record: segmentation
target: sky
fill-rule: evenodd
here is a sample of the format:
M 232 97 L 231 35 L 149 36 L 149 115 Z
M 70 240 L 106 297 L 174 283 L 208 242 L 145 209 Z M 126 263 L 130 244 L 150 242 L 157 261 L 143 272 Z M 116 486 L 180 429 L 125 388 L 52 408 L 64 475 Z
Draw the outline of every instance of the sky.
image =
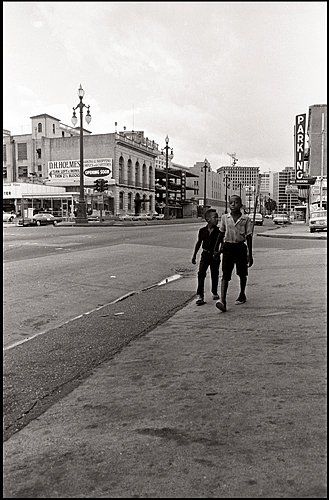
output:
M 46 113 L 57 118 L 66 125 L 71 125 L 72 108 L 79 103 L 78 90 L 80 83 L 85 91 L 84 104 L 90 105 L 91 123 L 84 126 L 94 134 L 115 132 L 115 121 L 119 130 L 143 130 L 146 137 L 164 147 L 167 134 L 174 154 L 173 162 L 189 167 L 207 158 L 213 170 L 233 162 L 229 154 L 236 153 L 238 165 L 259 167 L 261 172 L 281 170 L 288 166 L 293 167 L 294 145 L 293 132 L 296 114 L 307 113 L 310 105 L 327 103 L 327 2 L 4 2 L 3 6 L 3 127 L 15 135 L 31 132 L 30 116 Z

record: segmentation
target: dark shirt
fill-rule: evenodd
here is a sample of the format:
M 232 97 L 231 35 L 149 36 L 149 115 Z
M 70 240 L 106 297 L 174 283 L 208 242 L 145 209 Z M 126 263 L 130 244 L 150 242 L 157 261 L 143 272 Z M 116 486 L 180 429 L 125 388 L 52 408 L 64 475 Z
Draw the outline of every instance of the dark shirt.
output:
M 207 225 L 199 230 L 198 236 L 198 240 L 201 242 L 202 241 L 202 249 L 210 252 L 213 253 L 215 248 L 216 241 L 219 234 L 219 230 L 217 226 L 214 227 L 210 233 Z

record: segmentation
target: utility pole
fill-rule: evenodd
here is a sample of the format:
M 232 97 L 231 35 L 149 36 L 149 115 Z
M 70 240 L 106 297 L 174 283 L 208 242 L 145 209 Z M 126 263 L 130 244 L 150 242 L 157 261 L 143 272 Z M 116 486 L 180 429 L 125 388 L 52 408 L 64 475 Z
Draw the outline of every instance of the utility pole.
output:
M 204 208 L 204 212 L 205 214 L 207 204 L 207 200 L 206 193 L 207 195 L 206 186 L 206 182 L 207 172 L 210 172 L 210 166 L 207 159 L 204 160 L 204 164 L 201 168 L 201 171 L 204 171 L 204 203 L 203 201 Z
M 322 113 L 321 133 L 321 165 L 320 184 L 320 209 L 322 210 L 323 187 L 323 182 L 324 162 L 324 113 Z

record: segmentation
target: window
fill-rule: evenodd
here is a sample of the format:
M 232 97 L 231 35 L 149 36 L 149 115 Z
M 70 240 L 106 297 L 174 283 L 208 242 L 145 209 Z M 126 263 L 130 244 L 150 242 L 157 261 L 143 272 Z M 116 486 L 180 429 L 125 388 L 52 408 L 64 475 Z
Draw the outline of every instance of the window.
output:
M 132 185 L 132 162 L 130 158 L 127 163 L 128 179 L 128 185 Z
M 26 160 L 27 158 L 27 143 L 17 143 L 17 159 L 20 160 Z
M 62 137 L 66 136 L 65 135 L 64 131 L 62 131 Z
M 41 157 L 41 149 L 39 148 L 40 149 L 36 149 L 37 154 L 37 158 L 40 159 Z
M 119 209 L 122 210 L 123 210 L 123 206 L 124 194 L 125 193 L 121 192 L 119 194 Z
M 3 162 L 6 162 L 6 145 L 3 145 Z
M 147 177 L 146 166 L 144 162 L 142 169 L 142 184 L 143 188 L 146 188 L 147 186 Z
M 135 164 L 135 185 L 136 187 L 140 187 L 139 177 L 140 175 L 140 170 L 139 163 L 138 160 Z
M 149 188 L 152 189 L 153 189 L 154 185 L 153 180 L 153 170 L 151 164 L 149 167 Z
M 128 193 L 128 204 L 127 208 L 129 212 L 130 211 L 132 210 L 132 193 Z
M 18 176 L 19 178 L 26 177 L 27 177 L 27 173 L 28 169 L 27 166 L 18 166 Z
M 5 167 L 3 167 L 3 178 L 7 178 L 7 168 Z
M 42 165 L 39 164 L 38 167 L 38 171 L 41 172 L 42 170 Z
M 55 124 L 53 124 L 53 133 L 55 134 L 56 133 Z
M 119 184 L 123 184 L 123 176 L 124 164 L 124 160 L 122 156 L 119 159 Z
M 38 123 L 38 132 L 42 132 L 42 123 Z

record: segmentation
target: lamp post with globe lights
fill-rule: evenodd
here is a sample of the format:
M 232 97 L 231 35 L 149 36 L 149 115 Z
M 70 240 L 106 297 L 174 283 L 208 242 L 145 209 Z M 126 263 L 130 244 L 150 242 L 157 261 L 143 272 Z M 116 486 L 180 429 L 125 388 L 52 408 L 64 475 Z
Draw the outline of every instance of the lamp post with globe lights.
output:
M 173 149 L 169 147 L 169 139 L 168 134 L 165 139 L 166 145 L 164 148 L 165 150 L 166 173 L 166 197 L 164 213 L 164 217 L 165 219 L 169 219 L 169 202 L 168 185 L 169 181 L 168 162 L 169 155 L 167 150 L 171 149 L 170 159 L 171 158 L 173 157 Z M 162 156 L 163 154 L 163 149 L 161 152 Z
M 204 207 L 204 215 L 206 210 L 207 205 L 206 188 L 206 184 L 207 172 L 210 172 L 211 170 L 210 166 L 207 159 L 204 160 L 204 164 L 201 168 L 201 171 L 204 171 L 204 199 L 203 203 Z
M 90 123 L 91 119 L 90 111 L 89 110 L 90 106 L 85 105 L 82 100 L 84 96 L 84 91 L 80 83 L 78 93 L 80 101 L 76 107 L 73 107 L 73 111 L 72 122 L 75 127 L 77 120 L 75 110 L 79 108 L 80 116 L 80 190 L 78 204 L 77 208 L 76 223 L 87 223 L 88 221 L 86 208 L 86 204 L 84 190 L 84 165 L 83 142 L 83 108 L 86 107 L 87 111 L 85 119 L 88 125 Z

